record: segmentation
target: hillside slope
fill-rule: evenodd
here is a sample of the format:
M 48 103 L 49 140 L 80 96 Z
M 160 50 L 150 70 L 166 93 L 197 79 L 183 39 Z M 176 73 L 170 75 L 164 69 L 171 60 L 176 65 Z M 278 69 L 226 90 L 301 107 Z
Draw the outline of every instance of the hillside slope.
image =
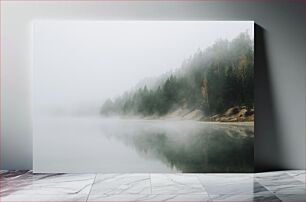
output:
M 197 120 L 208 121 L 254 121 L 254 95 L 253 91 L 254 83 L 254 50 L 253 41 L 247 33 L 242 33 L 231 41 L 223 40 L 218 40 L 210 47 L 204 50 L 199 50 L 172 73 L 167 75 L 161 75 L 161 79 L 156 79 L 159 83 L 148 86 L 142 81 L 142 85 L 135 90 L 125 93 L 121 96 L 113 100 L 108 99 L 103 105 L 101 109 L 101 114 L 106 115 L 116 115 L 133 116 L 154 117 L 158 118 L 165 117 L 178 117 Z

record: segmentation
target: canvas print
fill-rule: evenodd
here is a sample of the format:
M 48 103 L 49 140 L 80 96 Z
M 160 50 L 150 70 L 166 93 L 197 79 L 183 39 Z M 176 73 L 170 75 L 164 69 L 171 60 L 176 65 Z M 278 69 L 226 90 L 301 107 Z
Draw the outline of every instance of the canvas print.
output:
M 133 172 L 184 173 L 253 172 L 254 136 L 254 23 L 250 21 L 43 21 L 33 21 L 32 33 L 33 45 L 33 138 L 34 172 L 87 172 L 122 173 Z

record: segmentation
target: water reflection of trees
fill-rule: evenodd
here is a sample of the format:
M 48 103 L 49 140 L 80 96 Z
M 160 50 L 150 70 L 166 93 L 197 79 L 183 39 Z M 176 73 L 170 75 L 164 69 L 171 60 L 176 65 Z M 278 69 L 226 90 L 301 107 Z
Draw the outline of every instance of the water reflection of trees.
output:
M 117 135 L 116 137 L 122 141 L 127 145 L 136 149 L 138 153 L 139 153 L 147 158 L 156 158 L 168 165 L 169 167 L 178 169 L 183 172 L 253 172 L 253 151 L 254 137 L 252 128 L 248 127 L 237 126 L 235 127 L 217 127 L 207 128 L 204 130 L 194 130 L 187 134 L 182 134 L 170 132 L 166 130 L 145 130 Z

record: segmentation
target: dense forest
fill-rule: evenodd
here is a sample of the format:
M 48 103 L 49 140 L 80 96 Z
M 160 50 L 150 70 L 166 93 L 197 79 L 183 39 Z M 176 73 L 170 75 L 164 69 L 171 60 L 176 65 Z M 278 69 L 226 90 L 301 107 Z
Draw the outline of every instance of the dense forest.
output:
M 248 108 L 254 108 L 254 50 L 253 41 L 246 31 L 230 41 L 221 39 L 217 41 L 211 46 L 203 50 L 199 50 L 188 59 L 184 61 L 181 67 L 170 73 L 160 76 L 164 79 L 156 79 L 157 84 L 149 86 L 145 84 L 135 90 L 132 90 L 113 100 L 109 99 L 104 103 L 101 110 L 101 114 L 106 115 L 125 115 L 162 116 L 181 108 L 191 110 L 201 110 L 207 116 L 211 116 L 224 113 L 229 109 L 236 106 Z

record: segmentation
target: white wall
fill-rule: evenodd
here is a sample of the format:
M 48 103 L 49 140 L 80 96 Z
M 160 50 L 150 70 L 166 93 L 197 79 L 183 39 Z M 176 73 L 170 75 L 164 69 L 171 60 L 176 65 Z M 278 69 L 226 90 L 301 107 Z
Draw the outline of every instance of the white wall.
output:
M 255 129 L 256 133 L 255 158 L 258 169 L 273 169 L 277 168 L 296 169 L 304 169 L 305 161 L 305 88 L 304 81 L 305 77 L 304 22 L 304 6 L 303 1 L 244 1 L 195 1 L 191 2 L 175 1 L 162 2 L 158 1 L 117 1 L 113 2 L 99 1 L 69 1 L 65 2 L 53 1 L 38 2 L 32 1 L 1 1 L 1 8 L 1 157 L 1 169 L 32 169 L 31 88 L 31 78 L 30 21 L 37 19 L 120 20 L 134 19 L 144 20 L 253 20 L 261 27 L 256 34 L 258 39 L 256 47 L 260 52 L 256 51 L 257 57 L 255 64 L 256 90 L 256 120 Z

